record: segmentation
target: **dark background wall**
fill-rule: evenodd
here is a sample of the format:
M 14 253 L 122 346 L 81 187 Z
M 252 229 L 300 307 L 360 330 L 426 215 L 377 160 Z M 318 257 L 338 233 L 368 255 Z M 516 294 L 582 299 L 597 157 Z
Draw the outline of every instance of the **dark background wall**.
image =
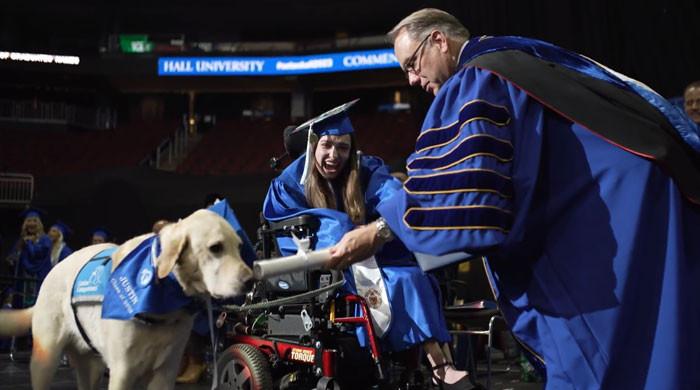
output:
M 165 172 L 148 168 L 133 168 L 90 174 L 81 174 L 51 177 L 42 177 L 37 180 L 36 195 L 33 204 L 47 212 L 48 216 L 43 223 L 50 224 L 58 218 L 67 222 L 77 234 L 67 240 L 75 250 L 89 243 L 91 230 L 99 226 L 107 227 L 115 240 L 120 243 L 134 236 L 149 232 L 154 222 L 160 219 L 175 221 L 204 206 L 205 195 L 215 192 L 221 194 L 228 200 L 250 238 L 254 241 L 260 211 L 267 188 L 274 174 L 249 176 L 195 176 Z M 17 209 L 0 209 L 1 231 L 0 236 L 4 237 L 3 247 L 7 250 L 17 236 L 22 222 Z
M 441 8 L 454 13 L 475 34 L 506 35 L 522 35 L 543 39 L 582 53 L 649 84 L 665 96 L 677 96 L 688 81 L 700 78 L 700 56 L 696 53 L 700 36 L 700 2 L 693 0 L 630 0 L 608 1 L 601 0 L 579 1 L 555 0 L 451 0 L 429 1 L 339 0 L 331 1 L 285 0 L 231 1 L 212 0 L 192 1 L 177 0 L 144 2 L 131 0 L 115 2 L 105 0 L 90 2 L 71 0 L 60 2 L 7 0 L 0 3 L 0 49 L 41 50 L 86 55 L 97 55 L 107 47 L 110 35 L 134 33 L 163 34 L 182 34 L 187 41 L 299 41 L 312 50 L 315 42 L 336 38 L 382 34 L 408 13 L 426 6 Z
M 21 98 L 41 95 L 50 100 L 54 95 L 67 101 L 79 103 L 99 97 L 128 111 L 142 96 L 129 98 L 128 91 L 144 94 L 193 89 L 212 91 L 198 101 L 197 109 L 204 111 L 209 107 L 225 118 L 227 110 L 238 111 L 245 105 L 245 91 L 284 93 L 298 81 L 247 78 L 241 79 L 210 78 L 162 80 L 150 73 L 158 55 L 129 56 L 106 53 L 110 37 L 117 34 L 182 34 L 186 41 L 297 41 L 301 52 L 313 52 L 314 43 L 337 38 L 383 34 L 408 13 L 427 6 L 440 8 L 453 13 L 476 35 L 521 35 L 542 39 L 581 53 L 645 83 L 667 97 L 680 95 L 687 82 L 700 79 L 700 57 L 697 53 L 700 40 L 700 2 L 696 0 L 581 1 L 531 0 L 385 1 L 381 0 L 299 1 L 273 0 L 243 1 L 204 0 L 195 2 L 182 0 L 138 2 L 134 0 L 85 2 L 74 0 L 55 2 L 24 0 L 0 1 L 0 50 L 82 55 L 88 74 L 72 68 L 64 74 L 36 70 L 38 66 L 0 64 L 0 98 Z M 82 234 L 70 240 L 77 247 L 87 242 L 85 232 L 97 225 L 108 225 L 120 240 L 149 230 L 153 221 L 160 218 L 179 219 L 201 206 L 206 192 L 219 192 L 228 197 L 249 233 L 253 233 L 264 194 L 273 172 L 252 177 L 222 176 L 192 176 L 135 168 L 126 170 L 93 174 L 38 178 L 36 204 L 46 208 L 52 215 L 67 220 Z M 317 100 L 316 113 L 326 104 L 350 100 L 356 93 L 342 90 L 355 81 L 368 96 L 386 80 L 400 81 L 400 70 L 394 70 L 395 75 L 378 72 L 314 76 L 301 82 Z M 7 240 L 14 236 L 19 225 L 18 210 L 0 209 L 2 236 Z M 186 109 L 185 94 L 168 94 L 166 106 L 174 109 L 165 117 L 179 118 Z M 428 106 L 431 98 L 419 90 L 409 96 L 417 113 Z M 232 88 L 240 95 L 219 97 L 219 93 L 231 93 Z M 272 154 L 261 145 L 260 153 Z M 371 102 L 371 95 L 362 99 Z

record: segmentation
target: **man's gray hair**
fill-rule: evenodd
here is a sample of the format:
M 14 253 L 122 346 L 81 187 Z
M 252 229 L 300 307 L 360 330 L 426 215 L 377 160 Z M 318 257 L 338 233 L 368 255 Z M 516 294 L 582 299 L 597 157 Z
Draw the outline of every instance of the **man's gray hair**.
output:
M 700 80 L 692 82 L 689 84 L 688 84 L 684 90 L 684 94 L 688 92 L 691 89 L 696 88 L 700 88 Z
M 468 29 L 462 25 L 460 21 L 452 15 L 444 11 L 433 8 L 426 8 L 414 12 L 402 20 L 393 28 L 387 33 L 388 39 L 393 43 L 401 31 L 405 30 L 413 40 L 419 40 L 429 33 L 434 30 L 439 30 L 445 34 L 450 38 L 454 38 L 462 40 L 467 40 L 470 36 Z

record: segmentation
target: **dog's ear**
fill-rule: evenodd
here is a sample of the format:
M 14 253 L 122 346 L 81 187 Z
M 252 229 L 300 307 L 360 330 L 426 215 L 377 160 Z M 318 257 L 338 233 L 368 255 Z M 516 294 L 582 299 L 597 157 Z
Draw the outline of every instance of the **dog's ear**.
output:
M 180 222 L 163 228 L 160 233 L 160 240 L 162 251 L 156 261 L 157 269 L 157 275 L 159 279 L 165 278 L 173 269 L 187 244 L 187 236 Z

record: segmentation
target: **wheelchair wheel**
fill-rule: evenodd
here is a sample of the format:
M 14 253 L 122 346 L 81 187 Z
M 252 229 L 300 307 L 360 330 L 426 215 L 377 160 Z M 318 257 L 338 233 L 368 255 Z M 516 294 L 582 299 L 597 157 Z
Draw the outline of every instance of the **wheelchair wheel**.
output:
M 218 360 L 217 364 L 219 373 L 219 377 L 217 387 L 218 390 L 272 390 L 272 378 L 269 366 L 266 358 L 264 354 L 251 345 L 243 344 L 235 344 L 224 351 Z
M 338 383 L 333 378 L 323 377 L 317 382 L 316 389 L 314 390 L 340 390 L 340 387 Z

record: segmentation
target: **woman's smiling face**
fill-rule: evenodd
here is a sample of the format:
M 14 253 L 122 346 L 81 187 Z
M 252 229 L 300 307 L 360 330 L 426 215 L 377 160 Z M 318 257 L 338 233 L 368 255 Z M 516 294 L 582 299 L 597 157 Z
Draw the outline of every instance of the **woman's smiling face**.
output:
M 331 135 L 325 135 L 320 138 L 315 151 L 315 165 L 320 174 L 326 179 L 333 179 L 337 177 L 344 168 L 349 158 L 351 149 L 351 138 L 350 134 L 340 135 L 341 136 Z
M 26 218 L 24 222 L 24 226 L 27 234 L 35 234 L 38 232 L 40 223 L 40 219 L 37 217 L 32 216 L 27 218 Z
M 48 233 L 48 235 L 52 242 L 55 242 L 59 240 L 59 239 L 62 235 L 61 231 L 57 228 L 55 227 L 51 227 Z

